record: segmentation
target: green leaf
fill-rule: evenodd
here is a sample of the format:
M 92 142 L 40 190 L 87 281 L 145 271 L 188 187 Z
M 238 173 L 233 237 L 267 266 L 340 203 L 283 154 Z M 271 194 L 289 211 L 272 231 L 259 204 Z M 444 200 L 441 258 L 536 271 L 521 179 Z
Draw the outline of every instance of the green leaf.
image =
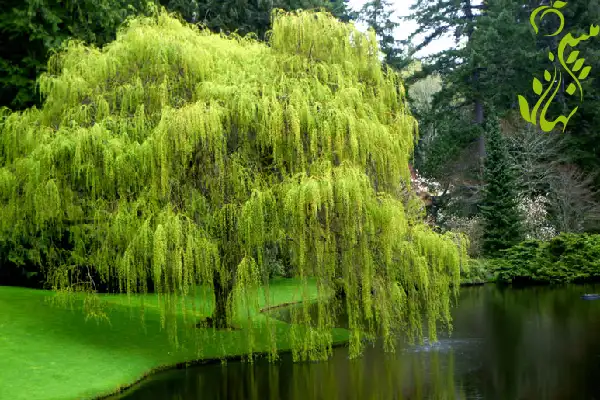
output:
M 553 8 L 558 9 L 562 8 L 567 5 L 567 3 L 562 1 L 556 1 L 552 6 Z
M 576 60 L 578 55 L 579 55 L 579 51 L 574 51 L 572 52 L 571 52 L 566 62 L 568 64 L 572 63 Z
M 579 71 L 583 65 L 583 64 L 585 60 L 584 58 L 580 58 L 574 65 L 573 68 L 573 72 Z
M 533 90 L 535 94 L 540 95 L 542 91 L 543 87 L 541 82 L 536 78 L 534 76 L 533 83 Z
M 554 54 L 551 52 L 550 51 L 548 57 L 550 61 L 554 61 Z
M 581 79 L 585 79 L 588 75 L 591 70 L 591 66 L 586 66 L 588 67 L 583 68 L 578 78 Z
M 528 122 L 531 122 L 531 118 L 530 114 L 529 107 L 527 100 L 522 96 L 518 95 L 519 106 L 522 117 Z
M 566 92 L 570 95 L 572 95 L 575 91 L 575 85 L 572 83 L 571 82 L 566 90 Z
M 550 81 L 551 77 L 550 73 L 548 72 L 550 71 L 545 70 L 544 73 L 544 78 L 546 81 Z

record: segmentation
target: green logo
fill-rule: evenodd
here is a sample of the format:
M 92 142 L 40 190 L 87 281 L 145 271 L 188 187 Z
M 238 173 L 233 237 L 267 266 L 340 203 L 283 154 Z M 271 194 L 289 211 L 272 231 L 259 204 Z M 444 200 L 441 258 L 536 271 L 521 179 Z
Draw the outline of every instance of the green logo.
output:
M 557 69 L 555 64 L 553 75 L 546 69 L 543 74 L 545 82 L 550 82 L 545 91 L 541 81 L 534 77 L 532 86 L 535 94 L 541 96 L 532 110 L 524 96 L 518 95 L 519 105 L 521 114 L 526 121 L 536 125 L 539 108 L 544 105 L 539 116 L 539 126 L 545 132 L 551 131 L 557 123 L 562 122 L 564 131 L 569 120 L 579 107 L 575 107 L 567 117 L 561 115 L 553 121 L 546 121 L 546 113 L 549 106 L 561 86 L 563 78 L 563 72 Z M 558 59 L 562 68 L 574 81 L 569 84 L 565 92 L 572 96 L 578 89 L 581 102 L 584 98 L 580 82 L 588 76 L 591 70 L 590 66 L 583 67 L 585 58 L 578 58 L 579 51 L 571 50 L 565 62 L 564 55 L 567 46 L 574 48 L 581 42 L 598 35 L 600 28 L 596 25 L 590 25 L 589 35 L 584 34 L 576 38 L 569 33 L 563 36 L 558 47 Z M 556 32 L 543 36 L 556 36 L 561 32 L 564 26 L 564 15 L 558 10 L 564 7 L 567 3 L 562 1 L 555 1 L 552 6 L 540 6 L 531 13 L 530 22 L 536 34 L 539 30 L 535 22 L 536 15 L 543 10 L 540 20 L 547 14 L 556 14 L 560 20 L 560 26 Z M 554 63 L 555 57 L 554 53 L 550 52 L 548 57 Z M 574 76 L 576 72 L 580 72 L 578 76 Z M 547 95 L 552 91 L 551 97 Z M 569 68 L 567 65 L 574 64 Z

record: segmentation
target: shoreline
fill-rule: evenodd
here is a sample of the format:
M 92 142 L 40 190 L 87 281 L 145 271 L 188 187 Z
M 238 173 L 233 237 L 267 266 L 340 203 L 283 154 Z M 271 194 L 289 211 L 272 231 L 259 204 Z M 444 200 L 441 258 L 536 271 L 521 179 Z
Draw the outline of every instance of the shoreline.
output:
M 121 386 L 111 393 L 89 398 L 89 400 L 116 400 L 124 396 L 129 391 L 134 391 L 136 386 L 140 386 L 150 377 L 159 373 L 179 369 L 183 369 L 205 365 L 214 364 L 225 361 L 242 361 L 246 355 L 242 354 L 237 355 L 232 355 L 220 358 L 201 358 L 169 365 L 165 365 L 153 368 L 146 373 L 141 377 L 132 383 Z M 259 309 L 259 313 L 263 313 L 293 305 L 301 304 L 303 301 L 295 301 L 280 304 Z M 344 347 L 348 344 L 348 340 L 332 342 L 332 348 Z M 253 357 L 263 357 L 269 354 L 266 352 L 253 353 Z M 278 354 L 287 354 L 292 351 L 289 349 L 278 351 Z
M 245 355 L 234 355 L 221 358 L 212 358 L 192 360 L 190 361 L 178 363 L 174 365 L 170 365 L 154 368 L 135 382 L 127 386 L 123 386 L 110 394 L 90 398 L 89 400 L 116 400 L 122 398 L 129 390 L 134 391 L 137 386 L 143 385 L 146 380 L 152 376 L 167 371 L 179 369 L 183 369 L 205 365 L 215 364 L 224 361 L 242 361 Z M 332 348 L 346 347 L 349 341 L 340 341 L 332 343 Z M 256 357 L 262 357 L 267 355 L 269 353 L 261 352 L 252 354 Z M 285 350 L 279 351 L 278 354 L 289 354 L 292 350 Z
M 128 302 L 123 296 L 106 296 L 100 317 L 87 320 L 82 316 L 79 303 L 64 307 L 47 300 L 54 295 L 53 291 L 11 286 L 0 286 L 0 362 L 1 371 L 0 398 L 19 400 L 80 399 L 119 398 L 121 394 L 158 372 L 219 361 L 249 359 L 245 345 L 247 335 L 241 330 L 197 329 L 187 325 L 208 316 L 212 301 L 203 289 L 191 300 L 198 307 L 189 321 L 181 312 L 176 312 L 177 327 L 173 330 L 163 328 L 160 313 L 154 308 L 157 299 L 147 295 L 145 312 L 140 318 L 137 301 Z M 298 287 L 302 283 L 295 279 L 274 279 L 270 283 L 269 301 L 261 300 L 250 312 L 256 324 L 261 325 L 269 310 L 298 302 Z M 273 319 L 276 331 L 278 352 L 282 354 L 292 350 L 292 344 L 285 334 L 291 327 L 286 322 Z M 253 358 L 269 353 L 268 338 L 258 335 L 255 339 Z M 344 329 L 333 329 L 333 346 L 348 340 L 348 334 Z M 315 283 L 310 281 L 306 301 L 311 302 L 319 298 Z M 168 338 L 178 334 L 179 347 L 173 349 Z
M 192 351 L 194 344 L 185 339 L 183 350 L 174 352 L 164 343 L 169 333 L 161 328 L 159 314 L 147 308 L 145 329 L 133 324 L 131 318 L 137 319 L 134 302 L 130 305 L 110 296 L 106 310 L 110 318 L 110 326 L 99 320 L 86 321 L 73 309 L 54 306 L 44 299 L 52 295 L 50 291 L 18 287 L 0 286 L 0 309 L 5 310 L 0 315 L 4 336 L 0 336 L 0 370 L 6 371 L 6 385 L 0 385 L 0 396 L 17 400 L 46 400 L 54 398 L 75 399 L 117 399 L 150 377 L 161 372 L 219 362 L 249 360 L 243 345 L 245 338 L 243 331 L 223 331 L 207 332 L 207 341 L 200 353 Z M 303 303 L 296 298 L 298 281 L 293 279 L 278 279 L 271 282 L 270 306 L 261 301 L 253 311 L 255 318 L 264 319 L 265 313 Z M 282 355 L 292 351 L 291 343 L 282 336 L 290 327 L 285 321 L 278 321 L 278 353 Z M 340 327 L 333 330 L 332 347 L 348 346 L 348 331 Z M 258 344 L 252 356 L 261 359 L 270 351 L 263 344 Z M 308 302 L 316 301 L 319 294 L 311 281 Z M 204 304 L 204 296 L 201 291 L 196 300 Z M 183 324 L 177 330 L 188 330 Z
M 214 364 L 225 361 L 240 361 L 244 359 L 245 354 L 228 356 L 221 358 L 204 358 L 181 362 L 174 364 L 156 367 L 150 370 L 134 382 L 118 388 L 109 394 L 102 395 L 88 399 L 91 400 L 117 400 L 121 398 L 129 391 L 134 391 L 136 386 L 143 385 L 146 380 L 154 375 L 171 370 L 183 369 L 205 365 Z M 263 313 L 282 308 L 303 303 L 300 301 L 293 301 L 280 304 L 259 309 L 259 313 Z M 337 348 L 347 346 L 349 340 L 345 340 L 332 343 L 332 348 Z M 491 282 L 480 282 L 472 283 L 461 283 L 461 287 L 481 286 Z M 267 355 L 267 352 L 252 353 L 254 357 L 263 357 Z M 288 354 L 291 350 L 287 349 L 278 352 L 278 354 Z

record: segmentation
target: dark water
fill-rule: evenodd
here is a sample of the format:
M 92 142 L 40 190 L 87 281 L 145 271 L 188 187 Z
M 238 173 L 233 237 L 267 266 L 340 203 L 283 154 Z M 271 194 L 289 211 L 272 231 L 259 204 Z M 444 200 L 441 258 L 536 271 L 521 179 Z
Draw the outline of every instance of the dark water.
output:
M 454 328 L 452 336 L 442 334 L 438 343 L 411 347 L 400 338 L 397 352 L 391 355 L 384 353 L 380 346 L 366 349 L 363 358 L 351 361 L 346 348 L 335 349 L 331 360 L 324 363 L 292 363 L 290 356 L 283 355 L 279 363 L 273 365 L 261 359 L 254 363 L 230 362 L 225 366 L 215 364 L 158 374 L 123 395 L 120 399 L 135 400 L 246 399 L 250 400 L 275 399 L 305 400 L 320 399 L 497 399 L 505 400 L 538 399 L 600 400 L 600 300 L 588 301 L 580 299 L 582 293 L 600 293 L 600 286 L 576 286 L 557 288 L 500 289 L 492 285 L 462 289 L 459 305 L 453 312 Z

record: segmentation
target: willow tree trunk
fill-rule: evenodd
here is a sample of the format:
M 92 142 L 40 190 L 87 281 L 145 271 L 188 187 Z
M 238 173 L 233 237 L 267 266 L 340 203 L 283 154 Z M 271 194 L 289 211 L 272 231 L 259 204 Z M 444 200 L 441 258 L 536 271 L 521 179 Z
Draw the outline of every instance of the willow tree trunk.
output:
M 228 310 L 227 305 L 228 299 L 232 291 L 233 286 L 231 282 L 224 284 L 218 272 L 215 271 L 213 275 L 213 280 L 215 300 L 215 304 L 212 316 L 209 320 L 211 326 L 221 330 L 229 327 L 227 315 Z

